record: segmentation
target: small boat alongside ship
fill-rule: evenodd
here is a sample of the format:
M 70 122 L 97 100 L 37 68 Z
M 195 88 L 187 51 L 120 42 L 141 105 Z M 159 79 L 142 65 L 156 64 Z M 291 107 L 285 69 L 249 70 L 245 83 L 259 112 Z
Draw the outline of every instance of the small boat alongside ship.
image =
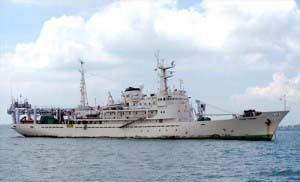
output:
M 260 112 L 253 110 L 246 110 L 241 114 L 233 114 L 231 119 L 212 120 L 205 113 L 206 104 L 197 100 L 197 112 L 194 117 L 194 111 L 190 102 L 190 98 L 184 88 L 172 89 L 168 86 L 168 79 L 173 76 L 173 71 L 168 71 L 175 67 L 174 61 L 169 65 L 165 65 L 157 56 L 157 66 L 156 70 L 159 71 L 160 85 L 158 93 L 147 94 L 143 92 L 143 88 L 133 87 L 127 87 L 121 95 L 120 102 L 115 102 L 111 94 L 109 93 L 107 106 L 98 106 L 90 107 L 87 101 L 87 96 L 85 80 L 85 72 L 83 67 L 84 63 L 81 60 L 81 80 L 80 84 L 81 100 L 79 107 L 69 108 L 44 108 L 32 107 L 27 100 L 23 101 L 14 100 L 8 110 L 8 112 L 12 117 L 13 122 L 12 127 L 18 133 L 26 137 L 101 137 L 124 138 L 171 138 L 224 139 L 259 140 L 266 140 L 271 141 L 280 122 L 287 115 L 288 111 L 284 110 L 280 111 Z

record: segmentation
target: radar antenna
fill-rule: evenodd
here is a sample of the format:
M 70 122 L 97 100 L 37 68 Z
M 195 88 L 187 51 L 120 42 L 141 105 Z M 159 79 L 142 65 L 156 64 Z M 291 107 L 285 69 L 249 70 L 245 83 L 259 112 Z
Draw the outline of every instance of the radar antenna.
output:
M 155 56 L 157 60 L 157 68 L 154 70 L 160 70 L 160 75 L 159 73 L 160 81 L 160 94 L 163 95 L 168 95 L 168 83 L 167 85 L 168 78 L 171 78 L 173 76 L 174 72 L 172 71 L 166 71 L 175 67 L 175 61 L 172 61 L 170 65 L 168 66 L 164 64 L 164 60 L 160 60 L 159 55 L 159 50 L 155 55 Z

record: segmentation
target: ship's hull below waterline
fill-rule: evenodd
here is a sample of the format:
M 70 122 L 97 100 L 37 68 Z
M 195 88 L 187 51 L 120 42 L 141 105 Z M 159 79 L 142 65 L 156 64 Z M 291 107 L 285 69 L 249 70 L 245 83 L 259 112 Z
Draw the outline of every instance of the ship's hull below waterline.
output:
M 263 112 L 262 116 L 249 118 L 235 118 L 226 120 L 206 121 L 182 122 L 174 122 L 152 123 L 144 122 L 131 124 L 125 127 L 122 127 L 118 124 L 76 124 L 72 125 L 60 124 L 13 124 L 12 126 L 17 132 L 26 137 L 84 137 L 88 137 L 92 138 L 97 137 L 124 138 L 158 138 L 162 139 L 166 138 L 185 139 L 219 139 L 254 140 L 272 140 L 274 134 L 279 124 L 288 111 L 277 111 L 275 112 Z

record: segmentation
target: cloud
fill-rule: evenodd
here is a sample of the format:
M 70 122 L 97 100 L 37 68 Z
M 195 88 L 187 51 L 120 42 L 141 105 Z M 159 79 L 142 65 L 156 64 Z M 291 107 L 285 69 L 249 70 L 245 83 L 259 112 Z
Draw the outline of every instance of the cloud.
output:
M 43 1 L 37 0 L 8 0 L 16 4 L 32 5 L 37 6 L 57 6 L 74 7 L 84 7 L 94 5 L 100 5 L 107 2 L 107 0 L 102 0 L 101 2 L 97 0 L 75 0 L 77 1 L 71 0 L 41 0 Z
M 199 79 L 207 79 L 208 83 L 221 84 L 223 80 L 208 80 L 214 74 L 221 74 L 220 78 L 229 74 L 247 79 L 251 79 L 249 75 L 267 75 L 277 72 L 296 72 L 295 67 L 300 65 L 297 60 L 300 55 L 300 12 L 294 0 L 277 1 L 240 1 L 228 0 L 224 1 L 210 0 L 204 0 L 185 9 L 178 7 L 177 1 L 114 1 L 101 6 L 95 1 L 57 1 L 13 0 L 17 3 L 53 6 L 57 5 L 83 7 L 93 5 L 100 8 L 87 17 L 75 15 L 48 18 L 43 25 L 37 38 L 31 42 L 17 44 L 14 51 L 5 53 L 0 55 L 0 81 L 5 87 L 9 85 L 7 77 L 11 77 L 13 81 L 20 85 L 19 89 L 29 94 L 34 87 L 42 88 L 35 93 L 56 85 L 64 89 L 60 90 L 61 98 L 69 94 L 68 86 L 75 89 L 79 79 L 74 72 L 78 65 L 77 59 L 82 58 L 86 61 L 89 71 L 98 76 L 91 79 L 94 94 L 106 94 L 108 88 L 118 90 L 128 83 L 137 83 L 132 80 L 142 78 L 152 84 L 154 75 L 151 69 L 154 65 L 153 54 L 158 48 L 164 56 L 177 60 L 179 75 L 190 74 L 194 77 L 190 80 L 190 85 L 198 85 Z M 269 86 L 250 88 L 240 96 L 241 99 L 244 95 L 257 96 L 261 94 L 276 97 L 281 93 L 281 89 L 287 89 L 289 96 L 298 98 L 296 78 L 287 78 L 277 73 L 273 81 Z M 59 80 L 70 80 L 66 83 Z M 279 80 L 285 80 L 284 84 Z
M 267 101 L 270 100 L 272 101 L 277 100 L 283 96 L 284 95 L 286 95 L 288 99 L 289 100 L 293 103 L 299 103 L 300 99 L 300 73 L 297 77 L 287 78 L 284 73 L 274 73 L 273 76 L 272 82 L 271 82 L 266 86 L 261 86 L 251 87 L 247 88 L 245 93 L 232 96 L 232 99 L 238 102 L 243 101 L 241 102 L 252 100 L 256 100 L 258 99 Z
M 300 52 L 297 48 L 300 35 L 299 30 L 293 27 L 300 25 L 300 18 L 299 11 L 294 1 L 249 1 L 241 3 L 240 1 L 205 1 L 188 9 L 178 9 L 174 1 L 118 1 L 106 6 L 100 11 L 85 19 L 80 16 L 64 16 L 56 18 L 52 18 L 44 23 L 39 36 L 35 42 L 18 44 L 14 53 L 4 55 L 5 59 L 16 66 L 39 68 L 64 66 L 68 68 L 70 62 L 74 62 L 78 57 L 83 57 L 87 60 L 94 62 L 100 61 L 105 62 L 121 62 L 125 60 L 140 59 L 147 55 L 152 55 L 155 49 L 161 49 L 167 55 L 173 53 L 175 58 L 181 55 L 189 56 L 207 54 L 220 55 L 219 64 L 237 64 L 247 69 L 270 70 L 282 69 L 284 64 L 288 70 L 289 57 Z M 29 0 L 18 1 L 19 2 L 36 3 L 41 1 Z M 263 66 L 250 66 L 255 63 Z M 283 25 L 287 28 L 282 29 Z

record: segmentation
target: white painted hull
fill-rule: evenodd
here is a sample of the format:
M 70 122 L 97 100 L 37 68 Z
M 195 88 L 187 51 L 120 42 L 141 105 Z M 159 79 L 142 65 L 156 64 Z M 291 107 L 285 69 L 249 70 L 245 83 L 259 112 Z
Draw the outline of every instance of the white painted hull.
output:
M 279 111 L 277 112 L 264 112 L 259 116 L 255 118 L 249 118 L 245 119 L 239 118 L 235 118 L 226 120 L 206 121 L 180 122 L 174 122 L 152 123 L 146 121 L 138 123 L 134 123 L 122 128 L 121 129 L 120 124 L 89 124 L 85 125 L 81 124 L 75 124 L 71 127 L 64 124 L 14 124 L 12 127 L 20 134 L 27 137 L 102 137 L 125 138 L 205 138 L 238 139 L 271 140 L 280 122 L 289 111 Z M 269 125 L 265 123 L 269 120 L 272 122 Z

